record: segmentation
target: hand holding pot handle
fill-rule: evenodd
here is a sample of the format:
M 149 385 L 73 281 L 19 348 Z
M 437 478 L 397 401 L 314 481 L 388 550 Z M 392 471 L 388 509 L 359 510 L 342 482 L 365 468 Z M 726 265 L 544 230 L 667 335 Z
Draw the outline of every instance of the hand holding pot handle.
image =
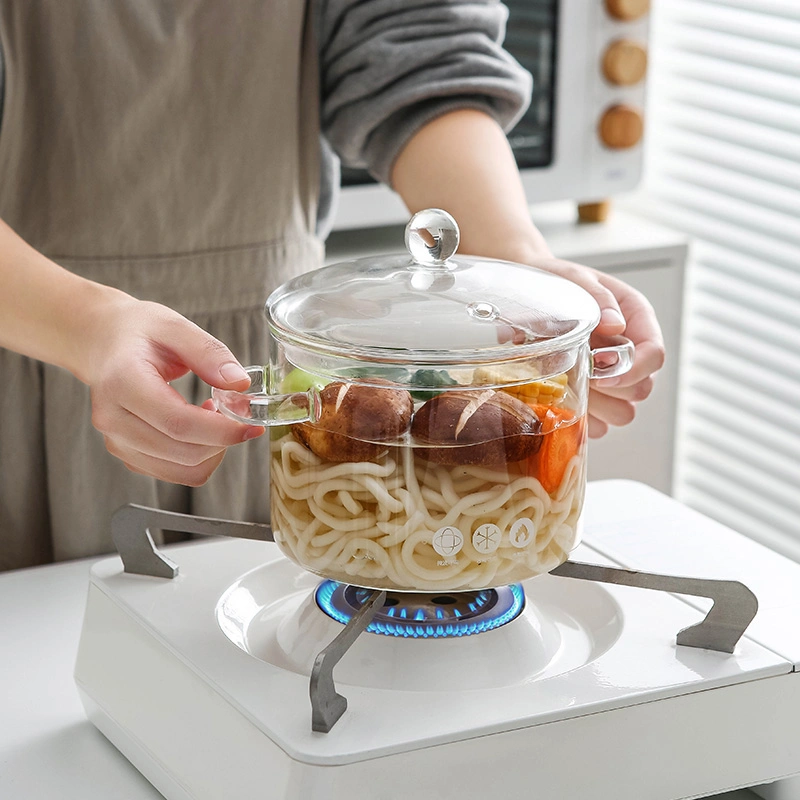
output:
M 665 351 L 662 333 L 653 307 L 644 295 L 629 284 L 610 274 L 577 264 L 549 257 L 533 257 L 526 259 L 516 257 L 518 261 L 531 264 L 571 280 L 590 292 L 601 308 L 601 319 L 590 340 L 593 345 L 601 345 L 595 352 L 599 366 L 607 366 L 604 356 L 600 354 L 609 338 L 624 335 L 634 346 L 635 355 L 629 368 L 613 374 L 593 372 L 589 392 L 589 438 L 601 438 L 611 426 L 623 426 L 633 421 L 637 404 L 649 396 L 653 388 L 655 374 L 664 365 Z

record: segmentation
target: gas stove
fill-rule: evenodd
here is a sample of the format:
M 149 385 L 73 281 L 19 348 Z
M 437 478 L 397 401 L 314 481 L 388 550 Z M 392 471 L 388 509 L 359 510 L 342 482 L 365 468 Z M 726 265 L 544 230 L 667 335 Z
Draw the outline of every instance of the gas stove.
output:
M 103 560 L 93 568 L 75 680 L 89 718 L 169 800 L 230 797 L 319 798 L 474 798 L 534 790 L 541 797 L 685 798 L 768 782 L 800 771 L 800 744 L 793 740 L 800 714 L 799 637 L 800 568 L 640 484 L 619 481 L 589 484 L 585 541 L 555 572 L 510 586 L 464 593 L 396 594 L 321 580 L 281 556 L 266 526 L 186 517 L 130 506 L 115 517 L 114 533 L 121 557 Z M 161 527 L 222 536 L 169 549 L 174 562 L 155 549 L 147 529 Z M 789 782 L 768 787 L 764 795 L 789 800 Z M 650 572 L 661 553 L 664 571 Z

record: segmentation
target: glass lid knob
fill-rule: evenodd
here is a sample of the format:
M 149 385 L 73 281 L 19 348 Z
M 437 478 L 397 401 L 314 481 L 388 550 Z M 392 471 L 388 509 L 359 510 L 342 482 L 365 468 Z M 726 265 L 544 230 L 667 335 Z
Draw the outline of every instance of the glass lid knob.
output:
M 460 238 L 459 228 L 454 218 L 443 209 L 427 209 L 416 213 L 407 224 L 405 231 L 405 245 L 416 263 L 425 266 L 442 266 L 457 251 Z

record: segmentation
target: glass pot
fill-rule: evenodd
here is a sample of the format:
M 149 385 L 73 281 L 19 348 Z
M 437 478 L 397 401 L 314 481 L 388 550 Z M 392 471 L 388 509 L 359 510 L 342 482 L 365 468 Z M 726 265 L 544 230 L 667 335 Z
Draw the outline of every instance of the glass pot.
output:
M 459 235 L 455 220 L 443 210 L 431 209 L 416 214 L 405 230 L 408 254 L 329 265 L 288 282 L 271 294 L 265 307 L 271 333 L 269 366 L 248 368 L 252 383 L 247 393 L 214 390 L 215 407 L 233 419 L 271 427 L 271 522 L 277 544 L 290 559 L 321 577 L 372 588 L 432 592 L 479 589 L 512 583 L 549 571 L 563 562 L 578 542 L 586 479 L 586 415 L 589 380 L 623 374 L 633 362 L 633 345 L 627 340 L 592 350 L 588 340 L 601 315 L 596 301 L 575 283 L 529 266 L 483 258 L 455 257 Z

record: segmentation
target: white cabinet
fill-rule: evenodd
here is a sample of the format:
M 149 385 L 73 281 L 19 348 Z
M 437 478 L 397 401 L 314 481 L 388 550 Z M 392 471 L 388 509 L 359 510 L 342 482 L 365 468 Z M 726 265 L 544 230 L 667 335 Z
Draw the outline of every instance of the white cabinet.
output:
M 684 271 L 687 253 L 687 237 L 652 222 L 618 210 L 613 211 L 607 222 L 594 224 L 576 224 L 574 205 L 558 203 L 532 207 L 532 216 L 558 257 L 597 268 L 621 278 L 645 294 L 654 307 L 662 327 L 667 351 L 667 363 L 657 376 L 655 389 L 647 401 L 639 405 L 636 419 L 628 426 L 612 429 L 603 439 L 591 441 L 589 455 L 589 479 L 630 478 L 650 485 L 666 493 L 671 494 L 676 422 Z M 394 227 L 333 232 L 328 242 L 326 259 L 329 263 L 364 256 L 403 251 L 403 229 Z

